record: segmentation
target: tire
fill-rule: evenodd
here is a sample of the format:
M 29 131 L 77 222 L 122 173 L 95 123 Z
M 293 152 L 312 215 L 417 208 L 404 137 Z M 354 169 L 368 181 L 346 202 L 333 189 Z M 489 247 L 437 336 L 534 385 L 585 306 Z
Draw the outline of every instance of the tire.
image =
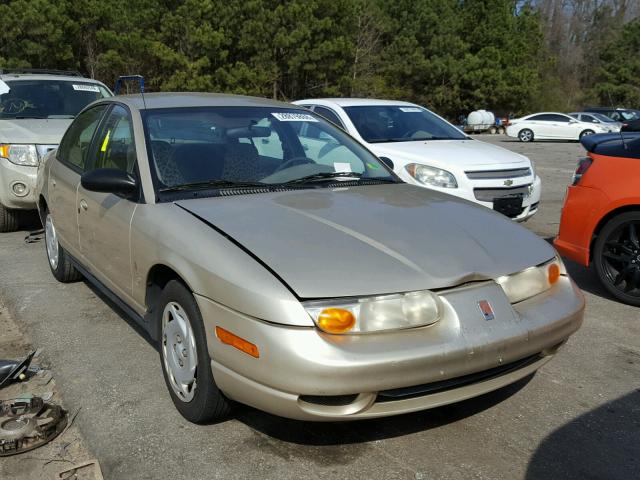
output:
M 497 131 L 496 127 L 490 127 L 489 130 L 489 134 L 493 134 L 492 135 L 497 133 Z
M 211 361 L 208 351 L 204 326 L 200 312 L 192 293 L 180 281 L 172 280 L 166 285 L 161 294 L 158 307 L 158 317 L 160 336 L 158 348 L 164 379 L 175 407 L 186 420 L 199 424 L 221 421 L 230 414 L 231 403 L 218 388 L 215 383 L 211 369 Z M 185 323 L 190 329 L 186 330 Z M 187 383 L 180 383 L 186 379 Z
M 4 233 L 16 231 L 19 226 L 19 211 L 6 208 L 5 206 L 0 203 L 0 233 Z
M 609 293 L 622 302 L 634 306 L 640 306 L 640 211 L 633 211 L 621 214 L 609 220 L 601 230 L 594 245 L 593 254 L 593 261 L 597 275 L 601 283 Z
M 588 129 L 583 131 L 582 131 L 579 136 L 579 139 L 581 139 L 586 136 L 595 134 L 596 133 L 592 130 Z
M 48 210 L 46 210 L 44 223 L 45 231 L 45 244 L 48 262 L 53 275 L 59 282 L 68 283 L 80 280 L 82 276 L 78 270 L 73 266 L 67 253 L 62 246 L 60 246 L 57 239 L 57 235 L 52 217 Z
M 498 134 L 504 135 L 506 132 L 505 128 L 503 127 L 499 127 L 498 130 Z
M 519 131 L 518 135 L 518 139 L 522 142 L 532 142 L 534 139 L 534 134 L 532 130 L 528 129 L 523 129 Z

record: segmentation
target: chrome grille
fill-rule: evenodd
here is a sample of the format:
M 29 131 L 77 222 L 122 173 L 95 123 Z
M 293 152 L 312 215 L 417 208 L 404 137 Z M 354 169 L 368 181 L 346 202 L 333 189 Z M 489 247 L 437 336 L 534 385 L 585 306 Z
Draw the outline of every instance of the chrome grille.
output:
M 474 189 L 475 198 L 480 201 L 487 202 L 492 202 L 496 198 L 498 198 L 515 195 L 522 195 L 524 198 L 530 195 L 531 184 L 522 186 L 509 188 L 478 188 Z
M 470 179 L 478 180 L 485 179 L 501 179 L 525 177 L 532 175 L 531 168 L 527 167 L 523 168 L 500 170 L 472 171 L 465 171 L 466 176 Z

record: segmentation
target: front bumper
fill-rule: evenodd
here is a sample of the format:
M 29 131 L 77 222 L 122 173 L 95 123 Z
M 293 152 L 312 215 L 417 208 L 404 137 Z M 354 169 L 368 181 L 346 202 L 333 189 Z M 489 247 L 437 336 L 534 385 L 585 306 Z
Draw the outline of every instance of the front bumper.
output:
M 0 203 L 6 207 L 12 209 L 35 209 L 37 203 L 35 191 L 37 172 L 37 167 L 33 166 L 22 166 L 13 164 L 6 159 L 0 157 Z M 20 196 L 13 191 L 13 186 L 17 183 L 21 183 L 25 185 L 27 189 L 24 195 Z
M 411 179 L 403 179 L 409 183 L 439 191 L 443 193 L 453 195 L 486 207 L 490 209 L 494 209 L 494 203 L 491 201 L 483 201 L 476 198 L 475 190 L 480 189 L 492 189 L 496 191 L 496 198 L 509 195 L 510 188 L 505 188 L 504 182 L 488 181 L 471 182 L 465 179 L 459 182 L 459 188 L 451 189 L 432 187 L 426 187 Z M 522 211 L 511 219 L 519 222 L 526 221 L 537 213 L 541 197 L 542 185 L 540 177 L 536 175 L 533 181 L 525 179 L 520 179 L 518 183 L 520 183 L 512 188 L 521 188 L 529 184 L 531 185 L 530 193 L 522 198 Z M 500 190 L 504 190 L 503 194 Z
M 219 388 L 230 398 L 268 412 L 290 418 L 321 421 L 350 420 L 386 416 L 426 409 L 470 398 L 502 387 L 530 374 L 550 359 L 557 349 L 581 325 L 584 306 L 583 295 L 568 277 L 563 277 L 551 290 L 514 306 L 510 305 L 500 287 L 493 281 L 440 293 L 445 306 L 444 318 L 429 327 L 366 335 L 327 335 L 313 328 L 275 325 L 249 318 L 205 298 L 197 296 L 207 332 L 212 371 Z M 260 358 L 254 358 L 228 345 L 223 344 L 214 336 L 217 325 L 259 346 Z M 489 300 L 497 316 L 491 321 L 484 320 L 478 308 L 478 300 Z M 498 368 L 498 374 L 481 376 L 475 381 L 458 382 L 458 380 Z M 403 389 L 417 386 L 428 393 L 403 395 Z M 451 379 L 451 388 L 428 388 Z M 514 365 L 526 358 L 519 368 L 500 370 L 501 366 Z M 328 401 L 315 401 L 318 396 Z M 339 396 L 347 396 L 343 403 Z

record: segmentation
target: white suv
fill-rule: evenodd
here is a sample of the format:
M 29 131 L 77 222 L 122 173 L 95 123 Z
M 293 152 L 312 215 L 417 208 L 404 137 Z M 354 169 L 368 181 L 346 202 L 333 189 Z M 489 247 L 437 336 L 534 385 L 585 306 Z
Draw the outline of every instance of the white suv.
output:
M 95 100 L 112 95 L 105 85 L 95 80 L 84 78 L 78 73 L 46 70 L 0 70 L 0 232 L 7 232 L 17 229 L 20 210 L 36 210 L 35 190 L 37 167 L 40 160 L 48 151 L 55 149 L 73 118 L 88 104 Z
M 406 102 L 385 100 L 332 98 L 301 100 L 293 102 L 311 109 L 344 129 L 387 163 L 406 182 L 457 196 L 491 208 L 519 221 L 524 221 L 536 213 L 541 196 L 541 180 L 535 173 L 533 163 L 527 157 L 496 146 L 472 139 L 438 115 L 418 105 Z M 307 148 L 313 148 L 313 131 L 309 131 Z

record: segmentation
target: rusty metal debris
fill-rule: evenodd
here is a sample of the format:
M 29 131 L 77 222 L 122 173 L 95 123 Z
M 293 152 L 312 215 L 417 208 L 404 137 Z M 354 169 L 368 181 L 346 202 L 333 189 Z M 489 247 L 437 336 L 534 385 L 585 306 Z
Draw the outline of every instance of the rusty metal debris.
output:
M 14 381 L 23 380 L 28 377 L 30 364 L 36 352 L 35 350 L 22 360 L 0 360 L 0 388 Z
M 97 460 L 91 460 L 76 465 L 68 469 L 61 472 L 57 474 L 57 479 L 62 480 L 75 480 L 79 478 L 78 474 L 82 471 L 82 473 L 89 473 L 88 470 L 91 469 L 93 473 L 93 478 L 96 480 L 103 480 L 103 475 L 99 464 Z M 89 478 L 84 476 L 81 478 Z
M 44 239 L 44 235 L 45 233 L 44 229 L 38 229 L 40 230 L 33 231 L 28 233 L 25 237 L 25 243 L 29 244 L 34 243 L 36 243 Z
M 12 455 L 28 451 L 50 442 L 64 430 L 67 424 L 68 418 L 67 412 L 59 406 L 45 401 L 39 397 L 8 401 L 0 401 L 0 456 Z

